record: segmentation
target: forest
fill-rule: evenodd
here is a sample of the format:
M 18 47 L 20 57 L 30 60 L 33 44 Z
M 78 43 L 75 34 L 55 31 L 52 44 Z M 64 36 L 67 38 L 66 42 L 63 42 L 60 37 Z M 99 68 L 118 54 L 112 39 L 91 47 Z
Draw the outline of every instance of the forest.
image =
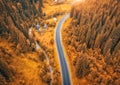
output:
M 64 38 L 63 40 L 65 48 L 67 53 L 68 59 L 70 62 L 70 66 L 73 68 L 72 71 L 74 70 L 73 74 L 80 82 L 83 78 L 86 82 L 85 84 L 82 83 L 81 85 L 119 85 L 120 83 L 120 9 L 120 1 L 118 0 L 85 0 L 85 1 L 78 3 L 74 4 L 71 10 L 70 17 L 72 17 L 68 20 L 66 22 L 62 31 L 62 35 Z

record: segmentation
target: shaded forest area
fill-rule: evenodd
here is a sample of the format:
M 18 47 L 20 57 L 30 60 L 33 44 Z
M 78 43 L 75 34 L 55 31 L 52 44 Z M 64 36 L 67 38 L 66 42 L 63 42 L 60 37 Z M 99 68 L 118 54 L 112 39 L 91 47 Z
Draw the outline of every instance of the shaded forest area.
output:
M 88 85 L 120 85 L 120 1 L 118 0 L 85 0 L 84 2 L 76 3 L 75 4 L 72 8 L 71 11 L 71 15 L 70 15 L 72 19 L 69 25 L 63 29 L 63 35 L 64 39 L 63 40 L 66 48 L 67 54 L 71 62 L 71 64 L 75 70 L 74 75 L 79 79 L 85 78 L 85 81 L 86 79 Z

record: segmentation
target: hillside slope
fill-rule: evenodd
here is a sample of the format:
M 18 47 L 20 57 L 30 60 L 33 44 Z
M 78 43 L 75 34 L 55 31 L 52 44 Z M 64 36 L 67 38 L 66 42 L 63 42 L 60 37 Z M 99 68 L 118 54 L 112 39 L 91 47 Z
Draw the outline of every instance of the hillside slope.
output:
M 74 73 L 73 74 L 78 80 L 77 82 L 82 85 L 84 85 L 83 83 L 81 84 L 80 80 L 83 79 L 86 81 L 87 85 L 119 85 L 120 83 L 120 77 L 119 79 L 120 73 L 120 10 L 119 12 L 120 6 L 120 1 L 118 0 L 83 0 L 85 1 L 79 3 L 75 3 L 71 10 L 71 19 L 70 19 L 65 23 L 64 28 L 62 33 L 64 38 L 63 41 L 67 52 L 68 58 L 69 58 L 71 67 L 74 69 Z M 65 25 L 69 22 L 70 25 Z

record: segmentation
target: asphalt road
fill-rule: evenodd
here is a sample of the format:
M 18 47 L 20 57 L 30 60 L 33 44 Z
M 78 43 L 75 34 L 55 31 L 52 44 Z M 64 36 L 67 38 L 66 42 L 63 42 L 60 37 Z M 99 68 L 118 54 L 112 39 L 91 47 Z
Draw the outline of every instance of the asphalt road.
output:
M 65 16 L 59 21 L 59 22 L 56 28 L 55 37 L 56 44 L 57 50 L 59 57 L 60 64 L 61 68 L 62 76 L 62 84 L 65 85 L 71 85 L 70 77 L 68 68 L 65 57 L 64 52 L 62 47 L 62 43 L 60 35 L 62 34 L 60 34 L 61 32 L 60 33 L 62 26 L 65 21 L 70 15 L 69 14 Z

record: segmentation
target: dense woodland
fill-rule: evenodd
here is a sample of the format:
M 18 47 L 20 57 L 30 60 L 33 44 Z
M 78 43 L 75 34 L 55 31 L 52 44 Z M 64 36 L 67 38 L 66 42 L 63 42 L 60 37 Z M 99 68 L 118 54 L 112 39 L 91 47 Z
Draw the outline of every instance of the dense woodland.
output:
M 1 38 L 5 38 L 10 41 L 10 42 L 15 43 L 15 47 L 18 49 L 20 50 L 18 51 L 24 52 L 32 49 L 33 47 L 32 43 L 34 42 L 29 38 L 28 33 L 29 28 L 32 27 L 33 23 L 35 23 L 35 19 L 37 16 L 37 18 L 42 16 L 42 9 L 41 11 L 42 4 L 42 0 L 30 0 L 26 1 L 26 0 L 25 1 L 17 0 L 1 0 L 0 3 L 0 36 Z
M 118 0 L 85 0 L 85 1 L 78 3 L 77 3 L 72 7 L 71 11 L 71 15 L 70 15 L 72 19 L 69 25 L 63 29 L 63 34 L 64 40 L 63 40 L 65 44 L 67 53 L 70 60 L 72 61 L 71 64 L 75 69 L 75 74 L 78 79 L 80 79 L 85 78 L 88 83 L 88 85 L 120 85 L 120 1 Z

